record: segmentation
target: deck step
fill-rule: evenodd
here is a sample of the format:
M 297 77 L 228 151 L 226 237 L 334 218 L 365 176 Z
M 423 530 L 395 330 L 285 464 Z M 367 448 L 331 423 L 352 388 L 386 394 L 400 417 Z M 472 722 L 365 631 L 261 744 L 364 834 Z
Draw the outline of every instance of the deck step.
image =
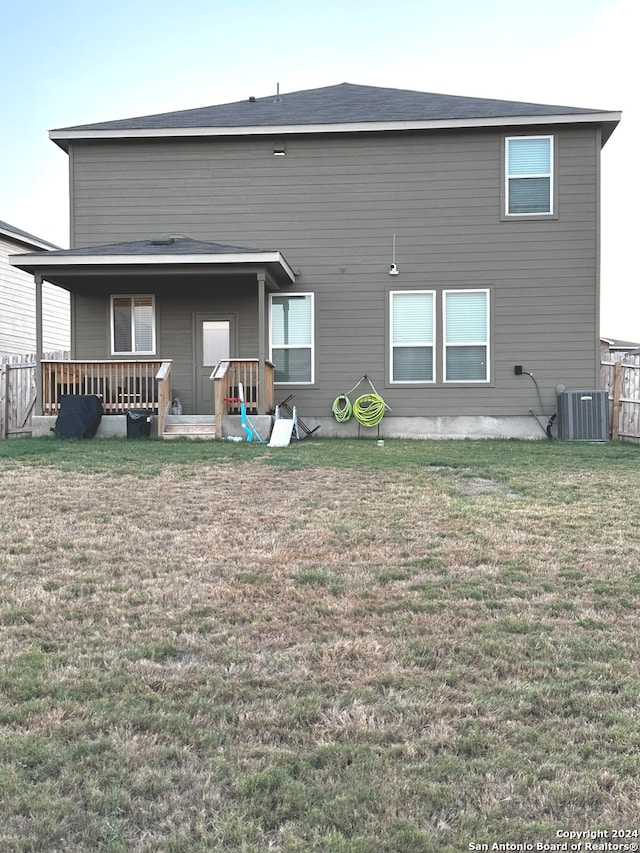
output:
M 162 437 L 166 439 L 186 438 L 191 439 L 213 439 L 216 437 L 214 419 L 210 416 L 186 415 L 188 416 L 169 416 L 166 420 Z

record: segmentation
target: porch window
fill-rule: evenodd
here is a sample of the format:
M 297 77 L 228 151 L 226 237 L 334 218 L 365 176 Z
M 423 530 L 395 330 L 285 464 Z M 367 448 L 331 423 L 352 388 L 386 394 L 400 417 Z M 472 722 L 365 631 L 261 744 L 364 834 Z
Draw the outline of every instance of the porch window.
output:
M 431 291 L 392 291 L 390 295 L 391 341 L 391 362 L 390 373 L 392 382 L 434 382 L 435 293 Z
M 154 298 L 151 294 L 143 296 L 111 296 L 111 320 L 112 354 L 155 354 L 155 309 Z
M 506 215 L 553 214 L 553 136 L 530 136 L 528 137 L 511 137 L 506 139 Z
M 445 382 L 489 382 L 489 290 L 484 290 L 443 291 L 444 364 Z
M 275 367 L 274 378 L 275 383 L 313 383 L 314 345 L 314 315 L 313 294 L 271 295 L 270 326 L 270 357 Z

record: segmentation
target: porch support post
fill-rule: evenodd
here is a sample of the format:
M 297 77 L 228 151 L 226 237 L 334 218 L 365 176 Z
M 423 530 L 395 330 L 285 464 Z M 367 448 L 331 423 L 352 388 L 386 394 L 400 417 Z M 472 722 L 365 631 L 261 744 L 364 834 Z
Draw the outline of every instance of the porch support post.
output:
M 36 405 L 35 412 L 38 416 L 43 414 L 42 383 L 43 334 L 43 309 L 42 286 L 42 276 L 36 272 L 34 277 L 35 281 L 36 313 L 36 367 L 35 371 L 36 385 Z
M 259 414 L 266 414 L 265 390 L 266 374 L 266 369 L 265 365 L 266 359 L 266 275 L 263 270 L 257 274 L 258 290 L 258 397 L 257 401 Z

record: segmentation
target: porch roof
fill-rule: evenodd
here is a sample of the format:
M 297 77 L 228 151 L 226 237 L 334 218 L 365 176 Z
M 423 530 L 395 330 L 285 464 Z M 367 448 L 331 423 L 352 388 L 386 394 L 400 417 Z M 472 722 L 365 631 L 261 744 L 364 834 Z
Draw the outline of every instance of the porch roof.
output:
M 277 290 L 296 281 L 296 273 L 279 250 L 250 248 L 197 240 L 181 235 L 167 235 L 157 238 L 62 250 L 45 251 L 9 256 L 9 262 L 16 267 L 73 292 L 77 279 L 93 275 L 144 274 L 235 274 L 265 272 L 270 287 Z

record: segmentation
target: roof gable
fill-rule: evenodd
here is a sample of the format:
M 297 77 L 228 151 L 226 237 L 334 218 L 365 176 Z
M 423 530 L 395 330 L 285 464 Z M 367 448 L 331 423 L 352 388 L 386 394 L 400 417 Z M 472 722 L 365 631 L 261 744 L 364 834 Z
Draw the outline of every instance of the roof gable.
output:
M 26 247 L 29 249 L 57 249 L 58 247 L 51 243 L 13 226 L 6 222 L 0 220 L 0 236 Z
M 187 110 L 75 126 L 50 131 L 51 138 L 60 144 L 72 138 L 99 138 L 111 136 L 198 135 L 198 131 L 213 135 L 224 133 L 297 132 L 348 130 L 408 129 L 407 125 L 421 127 L 440 123 L 446 126 L 451 123 L 510 124 L 523 120 L 596 121 L 606 115 L 616 123 L 619 117 L 601 110 L 429 93 L 342 83 L 338 85 Z

